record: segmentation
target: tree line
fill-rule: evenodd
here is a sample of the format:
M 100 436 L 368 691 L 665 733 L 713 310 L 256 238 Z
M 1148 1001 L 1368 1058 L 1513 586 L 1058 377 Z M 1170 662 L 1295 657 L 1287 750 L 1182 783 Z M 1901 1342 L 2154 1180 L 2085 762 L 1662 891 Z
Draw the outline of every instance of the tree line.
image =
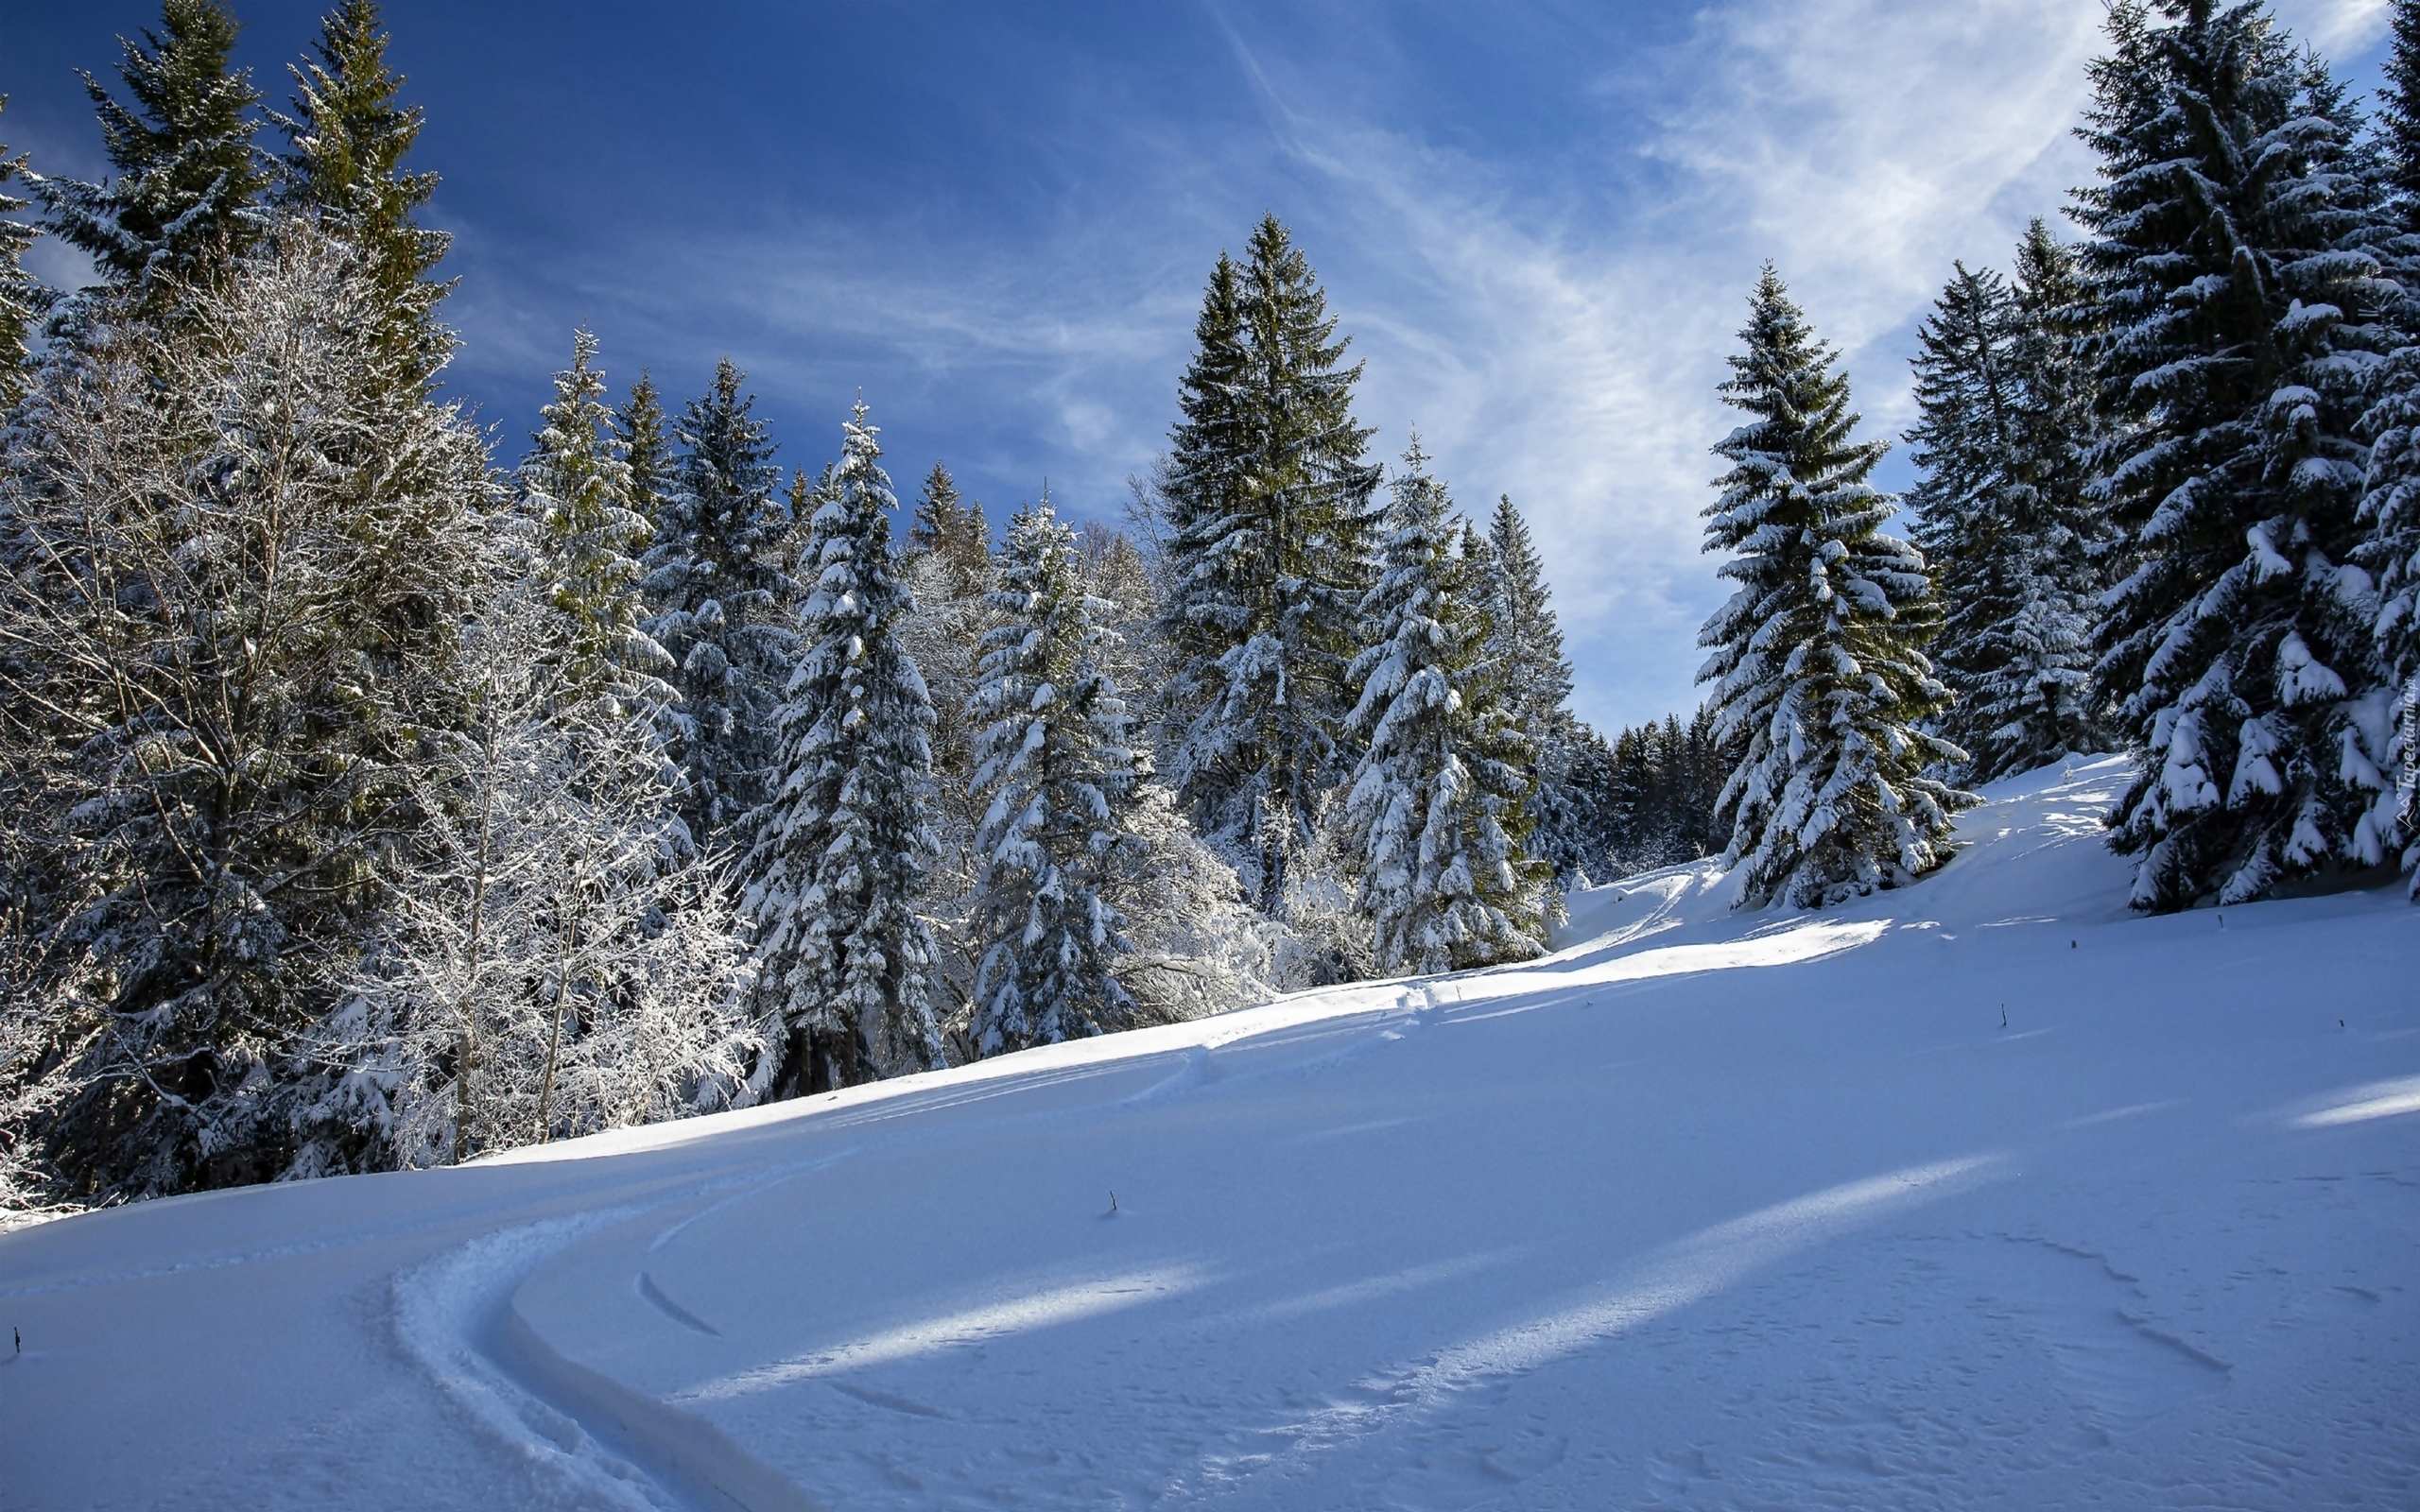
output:
M 114 176 L 87 183 L 7 162 L 47 215 L 0 232 L 0 655 L 6 1017 L 0 1019 L 0 1207 L 96 1202 L 260 1180 L 444 1162 L 610 1126 L 805 1094 L 1070 1038 L 1225 1009 L 1299 986 L 1534 956 L 1560 904 L 1537 812 L 1550 812 L 1570 680 L 1536 551 L 1508 499 L 1482 536 L 1413 448 L 1390 482 L 1350 413 L 1356 378 L 1315 276 L 1273 216 L 1215 269 L 1166 468 L 1138 486 L 1126 528 L 1074 528 L 1045 491 L 999 531 L 937 462 L 903 506 L 862 404 L 823 465 L 786 471 L 735 367 L 675 407 L 646 374 L 616 394 L 596 335 L 580 330 L 519 460 L 504 466 L 441 383 L 458 340 L 442 323 L 444 235 L 419 224 L 437 180 L 407 162 L 418 131 L 372 0 L 338 5 L 276 112 L 232 60 L 237 24 L 216 0 L 165 0 L 159 27 L 124 43 L 114 87 L 87 77 Z M 38 232 L 81 249 L 99 282 L 62 295 L 27 277 L 21 256 Z

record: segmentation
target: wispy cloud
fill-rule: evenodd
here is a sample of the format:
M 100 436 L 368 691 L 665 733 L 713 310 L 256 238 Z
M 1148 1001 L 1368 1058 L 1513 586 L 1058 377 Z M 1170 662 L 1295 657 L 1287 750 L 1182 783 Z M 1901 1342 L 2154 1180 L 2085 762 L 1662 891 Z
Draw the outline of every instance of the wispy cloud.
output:
M 2386 34 L 2390 20 L 2390 0 L 2273 0 L 2274 14 L 2294 35 L 2327 56 L 2340 59 L 2371 46 Z
M 1029 144 L 1038 189 L 1014 224 L 959 223 L 947 198 L 912 192 L 813 216 L 769 209 L 741 228 L 649 224 L 544 271 L 614 322 L 624 351 L 677 352 L 698 369 L 728 351 L 797 417 L 832 427 L 861 383 L 907 468 L 941 452 L 995 505 L 1033 493 L 1045 474 L 1076 512 L 1113 510 L 1123 482 L 1164 446 L 1201 286 L 1218 248 L 1236 249 L 1263 206 L 1292 222 L 1367 369 L 1358 407 L 1391 458 L 1415 424 L 1468 509 L 1510 491 L 1534 523 L 1580 668 L 1580 711 L 1600 726 L 1634 722 L 1695 703 L 1696 630 L 1723 592 L 1699 547 L 1714 445 L 1736 422 L 1716 394 L 1758 262 L 1772 257 L 1851 370 L 1869 435 L 1893 436 L 1911 420 L 1905 355 L 1953 259 L 2002 265 L 2028 217 L 2053 215 L 2092 166 L 2073 136 L 2104 10 L 2100 0 L 1751 0 L 1707 8 L 1642 44 L 1633 26 L 1583 9 L 1523 15 L 1561 50 L 1551 140 L 1497 131 L 1486 118 L 1505 102 L 1471 94 L 1434 103 L 1396 77 L 1388 23 L 1363 22 L 1353 47 L 1307 45 L 1238 0 L 1219 0 L 1204 40 L 1230 55 L 1235 106 L 1208 131 L 1200 117 L 1121 94 L 1100 114 Z M 2338 57 L 2374 45 L 2387 19 L 2383 0 L 2282 0 L 2281 19 Z M 510 286 L 465 299 L 465 325 L 510 364 L 568 338 L 529 325 L 529 302 Z M 1529 57 L 1489 87 L 1517 91 L 1548 64 Z M 805 461 L 819 442 L 789 429 Z
M 1955 259 L 1998 260 L 2031 215 L 2053 213 L 2085 166 L 2069 140 L 2101 9 L 2092 0 L 1982 0 L 1951 8 L 1899 0 L 1801 0 L 1705 13 L 1682 44 L 1607 74 L 1598 94 L 1606 112 L 1632 120 L 1627 150 L 1652 167 L 1660 195 L 1583 213 L 1508 198 L 1497 166 L 1369 123 L 1289 108 L 1291 150 L 1334 191 L 1319 230 L 1349 242 L 1367 267 L 1348 314 L 1371 358 L 1367 408 L 1396 438 L 1414 421 L 1469 504 L 1503 489 L 1523 504 L 1544 540 L 1559 603 L 1582 662 L 1582 713 L 1603 723 L 1632 721 L 1694 702 L 1695 629 L 1720 593 L 1698 542 L 1712 446 L 1734 423 L 1715 394 L 1757 262 L 1774 257 L 1822 329 L 1847 352 L 1869 421 L 1894 429 L 1905 421 L 1905 372 L 1897 348 Z

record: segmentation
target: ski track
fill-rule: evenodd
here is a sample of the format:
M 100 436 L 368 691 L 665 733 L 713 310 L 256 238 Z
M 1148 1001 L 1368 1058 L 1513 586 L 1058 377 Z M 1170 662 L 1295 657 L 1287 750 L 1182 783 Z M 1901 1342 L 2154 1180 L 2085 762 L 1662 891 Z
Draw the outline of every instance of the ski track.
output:
M 592 1505 L 632 1512 L 676 1512 L 680 1506 L 642 1469 L 604 1448 L 578 1418 L 520 1381 L 498 1359 L 512 1294 L 542 1261 L 587 1235 L 635 1217 L 644 1210 L 622 1208 L 491 1232 L 401 1274 L 392 1284 L 392 1325 L 399 1347 L 479 1428 L 552 1471 L 570 1494 L 564 1505 Z
M 636 1512 L 813 1512 L 816 1503 L 711 1424 L 569 1360 L 528 1325 L 516 1300 L 517 1292 L 545 1264 L 600 1237 L 642 1231 L 651 1251 L 673 1240 L 693 1222 L 845 1160 L 855 1151 L 845 1148 L 818 1158 L 692 1183 L 654 1199 L 489 1232 L 398 1274 L 390 1283 L 392 1330 L 399 1349 L 470 1420 L 509 1450 L 543 1468 L 566 1493 L 565 1506 Z M 632 1289 L 651 1306 L 692 1331 L 717 1337 L 719 1332 L 666 1297 L 644 1269 L 637 1270 Z M 667 1225 L 669 1210 L 694 1208 Z

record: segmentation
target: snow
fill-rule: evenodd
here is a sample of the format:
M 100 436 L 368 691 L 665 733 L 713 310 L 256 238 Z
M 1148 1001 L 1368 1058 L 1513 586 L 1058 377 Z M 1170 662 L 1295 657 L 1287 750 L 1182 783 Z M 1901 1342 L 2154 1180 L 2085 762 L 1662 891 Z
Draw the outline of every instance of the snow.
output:
M 2411 1505 L 2420 1501 L 2420 919 L 2393 886 L 2149 919 L 2127 915 L 2128 867 L 2099 837 L 2123 765 L 2083 761 L 1995 786 L 1960 825 L 1969 849 L 1929 879 L 1820 914 L 1732 911 L 1730 880 L 1699 863 L 1577 896 L 1557 954 L 1480 973 L 1327 989 L 1211 1020 L 1070 1043 L 802 1102 L 596 1137 L 449 1170 L 310 1182 L 153 1202 L 0 1236 L 0 1326 L 22 1330 L 25 1353 L 0 1359 L 0 1495 L 8 1506 L 493 1507 L 1937 1507 Z

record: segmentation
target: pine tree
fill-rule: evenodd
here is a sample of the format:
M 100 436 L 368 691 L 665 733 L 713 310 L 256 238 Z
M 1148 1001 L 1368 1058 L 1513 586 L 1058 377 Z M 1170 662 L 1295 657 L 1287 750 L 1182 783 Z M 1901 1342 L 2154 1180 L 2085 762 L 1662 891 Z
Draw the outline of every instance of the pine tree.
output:
M 37 319 L 50 303 L 50 292 L 23 268 L 23 255 L 34 240 L 34 229 L 23 223 L 0 218 L 0 415 L 5 416 L 26 390 L 33 376 L 29 342 Z M 26 166 L 26 156 L 8 157 L 5 144 L 0 144 L 0 217 L 26 209 L 30 201 L 6 194 L 5 187 L 12 176 L 22 174 Z M 8 96 L 0 95 L 0 110 L 5 110 Z
M 752 396 L 741 397 L 742 374 L 725 359 L 708 394 L 690 403 L 674 430 L 683 448 L 674 487 L 660 502 L 653 541 L 641 562 L 650 614 L 639 627 L 677 662 L 672 682 L 683 700 L 671 716 L 673 748 L 685 777 L 684 815 L 700 843 L 710 844 L 769 799 L 768 773 L 776 760 L 778 707 L 799 646 L 787 612 L 802 591 L 784 568 L 792 518 L 774 493 L 780 475 L 766 426 L 752 416 Z
M 1182 412 L 1166 477 L 1170 579 L 1161 620 L 1175 650 L 1169 761 L 1182 800 L 1204 833 L 1248 860 L 1259 906 L 1272 915 L 1284 905 L 1288 857 L 1311 842 L 1343 755 L 1338 744 L 1357 599 L 1368 581 L 1378 469 L 1361 460 L 1370 432 L 1353 422 L 1350 398 L 1361 366 L 1348 366 L 1313 271 L 1272 215 L 1256 227 L 1243 266 L 1219 258 L 1196 328 L 1199 349 L 1181 384 Z
M 239 255 L 256 240 L 262 224 L 257 204 L 269 179 L 252 138 L 257 126 L 250 112 L 259 99 L 247 71 L 229 71 L 238 24 L 217 0 L 164 0 L 162 32 L 144 31 L 141 43 L 121 40 L 120 76 L 134 104 L 123 106 L 89 73 L 80 76 L 98 113 L 106 149 L 118 178 L 99 184 L 37 175 L 27 179 L 49 209 L 55 232 L 91 255 L 112 284 L 139 291 L 147 311 L 154 290 L 194 282 Z
M 1533 957 L 1544 949 L 1548 868 L 1520 849 L 1530 826 L 1524 811 L 1535 746 L 1512 721 L 1485 668 L 1488 624 L 1474 603 L 1476 586 L 1455 552 L 1448 490 L 1433 478 L 1415 437 L 1392 485 L 1382 571 L 1361 604 L 1366 645 L 1350 666 L 1360 694 L 1347 725 L 1367 746 L 1344 799 L 1340 827 L 1359 876 L 1355 906 L 1374 920 L 1379 971 L 1426 973 Z
M 988 1055 L 1130 1027 L 1136 1006 L 1111 966 L 1129 947 L 1118 914 L 1103 893 L 1115 850 L 1129 840 L 1126 814 L 1145 773 L 1135 755 L 1126 706 L 1098 662 L 1113 605 L 1086 591 L 1073 530 L 1057 521 L 1046 496 L 1012 517 L 991 602 L 1001 622 L 984 637 L 981 679 L 969 711 L 980 724 L 970 789 L 986 806 L 976 842 L 980 863 L 976 936 L 985 943 L 977 985 L 974 1039 L 979 1054 Z
M 630 475 L 630 507 L 653 526 L 662 514 L 665 500 L 674 485 L 674 464 L 658 390 L 645 368 L 613 420 L 614 433 Z
M 2273 29 L 2260 7 L 2192 0 L 2157 26 L 2139 4 L 2112 10 L 2112 54 L 2095 63 L 2086 139 L 2100 156 L 2099 183 L 2080 194 L 2074 216 L 2093 233 L 2079 251 L 2109 327 L 2097 346 L 2102 409 L 2111 426 L 2093 457 L 2111 516 L 2126 531 L 2133 570 L 2109 593 L 2097 670 L 2140 765 L 2115 817 L 2113 844 L 2137 858 L 2132 902 L 2150 911 L 2255 899 L 2294 877 L 2385 861 L 2400 840 L 2386 766 L 2392 737 L 2391 697 L 2370 636 L 2376 610 L 2368 575 L 2348 566 L 2363 541 L 2356 513 L 2369 455 L 2354 432 L 2389 334 L 2376 322 L 2395 294 L 2371 250 L 2391 230 L 2342 88 Z
M 48 362 L 0 487 L 0 851 L 10 858 L 8 909 L 52 1021 L 48 1063 L 73 1068 L 74 1093 L 47 1118 L 41 1136 L 53 1170 L 89 1194 L 131 1196 L 268 1178 L 294 1156 L 296 1095 L 318 1082 L 294 1055 L 389 919 L 389 866 L 422 832 L 411 778 L 431 730 L 456 727 L 456 642 L 477 574 L 477 524 L 495 501 L 482 439 L 458 410 L 423 399 L 373 335 L 380 296 L 351 249 L 296 225 L 205 289 L 170 288 L 187 318 L 152 328 L 105 306 L 107 342 Z
M 815 575 L 796 617 L 804 647 L 780 706 L 777 765 L 770 797 L 751 819 L 744 911 L 758 930 L 761 999 L 786 1029 L 786 1055 L 775 1095 L 795 1095 L 930 1067 L 941 1059 L 941 1042 L 928 991 L 935 945 L 917 908 L 924 861 L 933 847 L 918 794 L 929 765 L 933 713 L 925 685 L 898 636 L 914 606 L 890 549 L 889 513 L 897 506 L 862 404 L 845 428 L 843 460 L 813 500 L 800 571 Z
M 609 691 L 660 704 L 674 696 L 659 676 L 672 667 L 671 657 L 637 627 L 644 608 L 637 588 L 641 568 L 632 553 L 648 544 L 651 532 L 648 522 L 629 507 L 630 470 L 618 451 L 604 400 L 604 374 L 594 366 L 597 343 L 584 328 L 575 334 L 575 364 L 555 378 L 556 400 L 542 411 L 546 422 L 520 471 L 525 507 L 537 527 L 536 570 L 543 575 L 566 631 L 564 683 L 584 696 Z
M 421 109 L 396 103 L 405 79 L 388 70 L 385 56 L 389 41 L 375 0 L 343 0 L 322 19 L 316 61 L 288 68 L 296 86 L 292 115 L 271 112 L 270 118 L 288 139 L 290 149 L 278 164 L 280 201 L 318 215 L 323 228 L 360 248 L 389 304 L 384 325 L 393 339 L 431 360 L 442 350 L 442 339 L 435 330 L 435 307 L 452 285 L 427 277 L 449 249 L 450 233 L 419 225 L 413 216 L 428 204 L 439 179 L 433 172 L 407 172 L 401 166 L 424 124 Z
M 1919 729 L 1947 699 L 1919 646 L 1940 620 L 1922 556 L 1880 530 L 1895 503 L 1865 482 L 1888 443 L 1854 441 L 1848 381 L 1768 263 L 1757 285 L 1723 400 L 1754 418 L 1714 449 L 1733 465 L 1708 515 L 1707 547 L 1736 554 L 1720 572 L 1741 586 L 1699 635 L 1712 653 L 1699 679 L 1715 683 L 1715 741 L 1737 749 L 1737 764 L 1720 795 L 1719 816 L 1732 824 L 1724 863 L 1741 868 L 1740 904 L 1810 907 L 1911 880 L 1947 859 L 1951 812 L 1971 799 L 1921 773 L 1933 763 L 1964 761 L 1966 753 Z
M 2014 289 L 1996 273 L 1960 266 L 1918 334 L 1923 350 L 1913 361 L 1921 419 L 1908 434 L 1921 476 L 1908 502 L 1944 608 L 1944 624 L 1931 650 L 1942 679 L 1958 699 L 1937 723 L 1938 733 L 1970 753 L 1956 774 L 1962 782 L 1986 782 L 2101 747 L 2104 733 L 2095 716 L 2090 641 L 2099 577 L 2094 553 L 2101 533 L 2098 511 L 2085 500 L 2081 441 L 2088 438 L 2085 384 L 2078 381 L 2063 329 L 2074 282 L 2068 255 L 2036 219 L 2019 251 L 2021 285 Z

